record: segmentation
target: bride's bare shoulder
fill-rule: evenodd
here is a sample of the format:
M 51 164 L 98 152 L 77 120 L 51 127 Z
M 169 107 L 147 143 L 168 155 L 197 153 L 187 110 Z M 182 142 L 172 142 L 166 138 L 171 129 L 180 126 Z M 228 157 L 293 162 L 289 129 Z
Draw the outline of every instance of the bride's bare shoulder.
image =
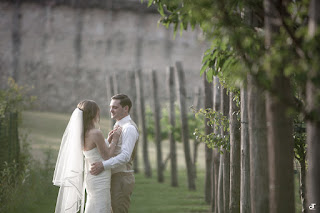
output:
M 95 139 L 102 138 L 103 138 L 103 135 L 101 130 L 99 129 L 91 129 L 87 132 L 86 137 L 89 138 Z

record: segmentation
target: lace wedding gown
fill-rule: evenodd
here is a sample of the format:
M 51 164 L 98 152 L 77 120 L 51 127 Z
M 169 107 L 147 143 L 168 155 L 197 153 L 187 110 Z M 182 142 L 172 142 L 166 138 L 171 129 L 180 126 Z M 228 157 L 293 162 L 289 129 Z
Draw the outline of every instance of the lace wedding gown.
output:
M 82 151 L 85 157 L 85 167 L 84 176 L 85 186 L 87 194 L 85 209 L 85 213 L 112 213 L 111 206 L 110 184 L 111 180 L 111 170 L 105 170 L 98 175 L 91 175 L 89 169 L 91 168 L 91 164 L 95 162 L 102 161 L 103 160 L 97 148 L 86 151 Z

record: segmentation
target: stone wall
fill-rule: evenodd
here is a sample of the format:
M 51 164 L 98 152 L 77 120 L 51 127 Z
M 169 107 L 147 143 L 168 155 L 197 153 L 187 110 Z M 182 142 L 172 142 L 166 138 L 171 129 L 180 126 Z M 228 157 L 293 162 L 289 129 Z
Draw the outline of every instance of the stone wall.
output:
M 149 77 L 151 69 L 156 69 L 161 83 L 161 97 L 164 101 L 166 96 L 166 67 L 174 64 L 177 60 L 182 61 L 186 74 L 188 93 L 191 97 L 194 87 L 201 85 L 202 81 L 199 75 L 202 55 L 206 47 L 206 43 L 199 41 L 200 30 L 184 32 L 181 37 L 178 32 L 174 41 L 173 36 L 173 29 L 168 30 L 161 25 L 156 25 L 160 15 L 146 10 L 111 9 L 87 8 L 77 8 L 64 5 L 37 4 L 28 2 L 23 4 L 18 8 L 8 2 L 2 1 L 0 5 L 0 87 L 4 88 L 8 77 L 12 76 L 22 85 L 26 84 L 34 86 L 30 93 L 39 97 L 34 108 L 39 110 L 54 111 L 71 111 L 81 99 L 92 99 L 97 101 L 99 105 L 105 105 L 108 100 L 106 89 L 106 77 L 116 72 L 120 80 L 120 92 L 129 93 L 132 88 L 128 85 L 128 72 L 133 72 L 141 67 L 145 75 L 145 96 L 151 95 Z

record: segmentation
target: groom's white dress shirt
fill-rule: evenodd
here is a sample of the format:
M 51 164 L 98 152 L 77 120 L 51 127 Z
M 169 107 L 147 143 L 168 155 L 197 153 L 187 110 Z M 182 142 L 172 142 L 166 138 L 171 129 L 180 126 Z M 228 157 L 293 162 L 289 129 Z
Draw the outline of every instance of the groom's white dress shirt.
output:
M 136 127 L 132 124 L 133 122 L 131 119 L 130 115 L 128 115 L 115 123 L 115 126 L 118 125 L 123 128 L 122 129 L 122 133 L 119 139 L 115 152 L 116 156 L 109 159 L 103 162 L 104 169 L 112 169 L 112 173 L 123 172 L 133 172 L 133 170 L 128 170 L 128 168 L 126 164 L 131 160 L 131 155 L 132 153 L 139 136 L 139 134 Z

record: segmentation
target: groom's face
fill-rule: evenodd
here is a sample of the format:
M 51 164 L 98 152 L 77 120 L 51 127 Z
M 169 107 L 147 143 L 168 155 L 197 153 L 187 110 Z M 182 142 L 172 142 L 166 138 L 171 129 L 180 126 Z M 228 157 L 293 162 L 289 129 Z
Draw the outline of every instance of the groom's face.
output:
M 110 103 L 110 110 L 111 118 L 116 120 L 120 120 L 127 115 L 126 112 L 127 114 L 126 110 L 126 107 L 122 107 L 120 104 L 120 100 L 112 99 Z

